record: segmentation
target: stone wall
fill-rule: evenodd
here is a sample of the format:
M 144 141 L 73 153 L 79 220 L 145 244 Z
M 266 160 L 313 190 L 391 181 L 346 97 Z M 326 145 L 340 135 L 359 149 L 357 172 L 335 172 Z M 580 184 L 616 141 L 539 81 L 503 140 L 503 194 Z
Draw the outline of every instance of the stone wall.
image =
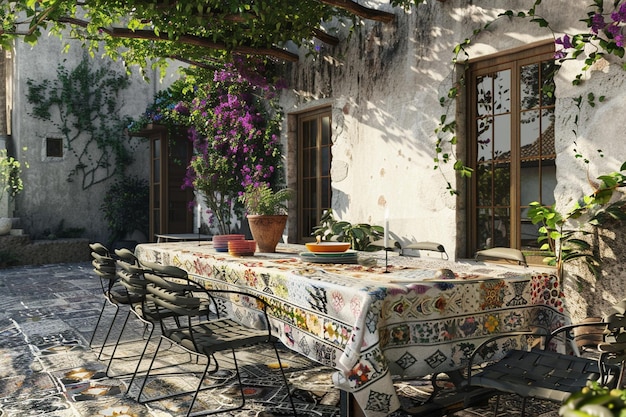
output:
M 8 235 L 6 236 L 0 236 L 0 268 L 5 267 L 21 265 L 38 265 L 58 263 L 84 262 L 90 260 L 89 239 L 73 239 L 41 240 L 31 241 L 27 235 L 16 236 Z

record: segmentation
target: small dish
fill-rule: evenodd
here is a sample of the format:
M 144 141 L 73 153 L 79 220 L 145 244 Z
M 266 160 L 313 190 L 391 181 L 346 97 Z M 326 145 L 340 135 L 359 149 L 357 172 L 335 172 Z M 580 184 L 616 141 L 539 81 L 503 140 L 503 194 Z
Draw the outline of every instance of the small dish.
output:
M 311 252 L 317 253 L 318 252 L 328 252 L 339 253 L 347 251 L 350 247 L 350 243 L 342 242 L 320 242 L 318 243 L 314 242 L 309 243 L 305 243 L 306 248 Z
M 225 235 L 218 235 L 213 237 L 213 245 L 214 249 L 218 252 L 228 252 L 228 245 L 230 241 L 242 241 L 246 238 L 243 234 L 229 234 Z

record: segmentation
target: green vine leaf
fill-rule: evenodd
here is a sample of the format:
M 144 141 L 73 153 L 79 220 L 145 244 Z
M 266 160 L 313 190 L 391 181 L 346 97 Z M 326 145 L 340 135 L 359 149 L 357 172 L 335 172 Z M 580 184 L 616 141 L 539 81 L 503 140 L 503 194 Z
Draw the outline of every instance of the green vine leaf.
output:
M 27 80 L 28 89 L 26 98 L 33 107 L 31 113 L 33 117 L 50 122 L 63 136 L 65 148 L 76 160 L 75 168 L 68 173 L 67 181 L 73 182 L 76 176 L 81 180 L 82 189 L 86 189 L 98 183 L 106 181 L 116 175 L 123 175 L 126 167 L 133 161 L 133 150 L 124 131 L 128 123 L 127 119 L 120 116 L 119 110 L 123 104 L 119 97 L 121 92 L 130 86 L 130 80 L 126 74 L 120 74 L 105 66 L 94 68 L 86 56 L 74 69 L 70 70 L 60 65 L 57 69 L 57 78 L 53 80 Z M 60 116 L 53 120 L 51 115 L 54 110 Z

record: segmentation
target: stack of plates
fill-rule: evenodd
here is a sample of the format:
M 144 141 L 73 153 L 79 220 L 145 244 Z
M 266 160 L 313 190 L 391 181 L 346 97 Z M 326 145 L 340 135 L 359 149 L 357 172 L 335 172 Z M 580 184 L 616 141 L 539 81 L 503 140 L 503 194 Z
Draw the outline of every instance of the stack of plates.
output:
M 237 256 L 252 256 L 256 250 L 256 241 L 252 240 L 232 240 L 228 242 L 228 251 L 230 255 Z
M 301 259 L 306 262 L 317 263 L 326 263 L 349 264 L 358 264 L 357 251 L 353 250 L 348 250 L 344 252 L 304 252 L 300 253 Z
M 228 234 L 224 235 L 218 235 L 214 236 L 212 240 L 214 249 L 218 252 L 228 252 L 228 242 L 231 241 L 238 240 L 236 241 L 244 240 L 245 236 L 242 234 Z

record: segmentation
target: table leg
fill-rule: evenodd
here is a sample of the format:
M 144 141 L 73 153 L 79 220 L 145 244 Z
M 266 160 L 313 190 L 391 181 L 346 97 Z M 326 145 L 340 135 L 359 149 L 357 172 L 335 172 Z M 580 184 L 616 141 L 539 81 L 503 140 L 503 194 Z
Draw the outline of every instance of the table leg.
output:
M 365 417 L 363 412 L 351 393 L 347 392 L 343 390 L 340 390 L 340 413 L 341 417 Z

